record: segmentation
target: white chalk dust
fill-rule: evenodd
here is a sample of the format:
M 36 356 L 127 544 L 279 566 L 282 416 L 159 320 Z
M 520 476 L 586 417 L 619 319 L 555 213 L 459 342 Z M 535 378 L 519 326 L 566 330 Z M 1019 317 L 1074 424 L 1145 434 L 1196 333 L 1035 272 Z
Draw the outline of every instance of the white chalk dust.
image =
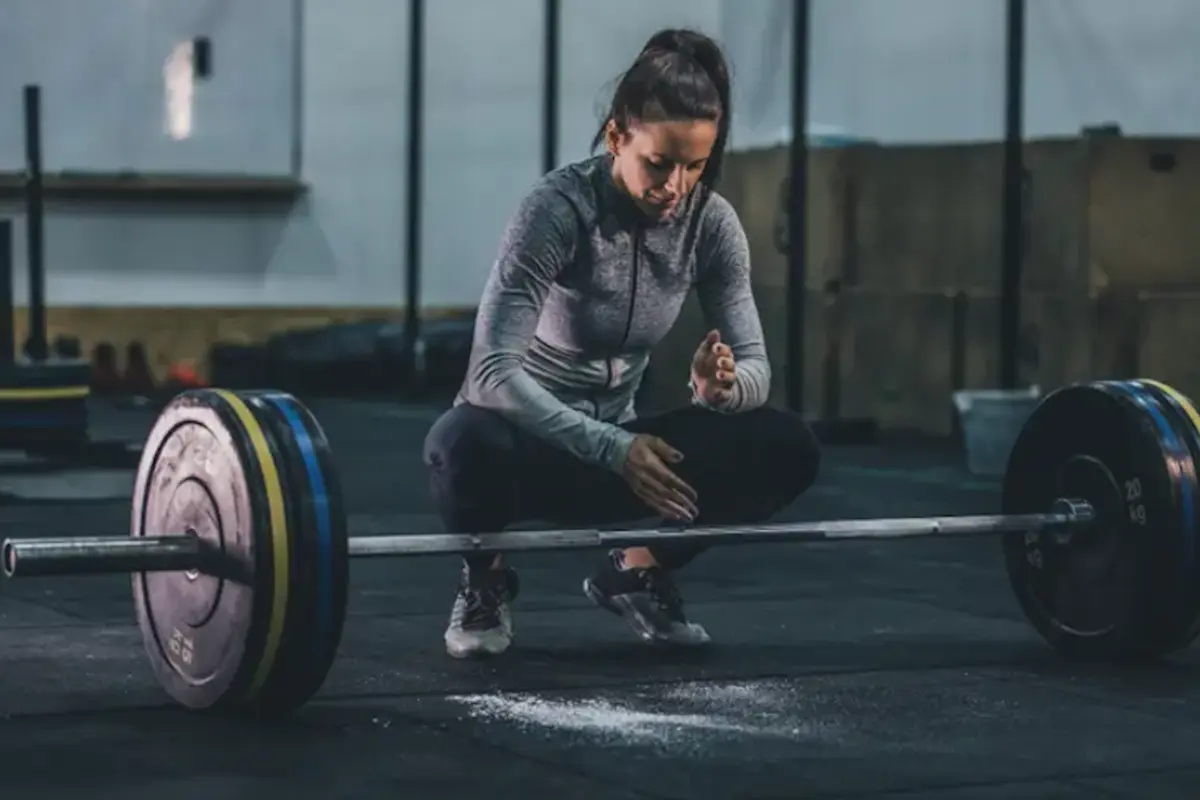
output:
M 575 698 L 524 693 L 477 694 L 451 697 L 447 700 L 465 707 L 467 717 L 483 723 L 506 723 L 527 732 L 537 730 L 545 734 L 570 733 L 589 736 L 614 744 L 694 745 L 698 739 L 714 739 L 760 737 L 827 740 L 834 737 L 828 726 L 797 719 L 799 708 L 787 700 L 793 690 L 785 686 L 759 683 L 693 683 L 640 689 L 619 699 L 602 697 Z

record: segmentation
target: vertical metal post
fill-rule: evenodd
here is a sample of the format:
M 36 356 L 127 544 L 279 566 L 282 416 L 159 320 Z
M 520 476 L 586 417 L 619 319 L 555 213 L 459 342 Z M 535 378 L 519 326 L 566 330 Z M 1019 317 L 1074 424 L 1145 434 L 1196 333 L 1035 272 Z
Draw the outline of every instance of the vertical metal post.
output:
M 44 221 L 41 139 L 41 121 L 40 86 L 26 85 L 23 94 L 26 164 L 25 177 L 25 201 L 26 209 L 29 307 L 29 355 L 33 360 L 43 361 L 47 358 L 48 350 L 45 312 Z
M 809 85 L 810 3 L 806 0 L 793 0 L 791 87 L 791 129 L 790 170 L 788 200 L 788 260 L 786 372 L 786 399 L 788 407 L 798 413 L 803 411 L 805 379 L 805 345 L 806 249 L 808 137 L 808 89 Z
M 1006 21 L 1005 137 L 1003 166 L 1001 295 L 999 321 L 999 381 L 1001 389 L 1017 389 L 1019 380 L 1020 301 L 1022 264 L 1024 256 L 1024 201 L 1023 128 L 1025 26 L 1026 0 L 1007 0 Z
M 291 175 L 296 180 L 302 180 L 304 168 L 304 93 L 305 71 L 305 16 L 304 12 L 305 0 L 292 0 L 293 34 L 294 38 L 292 50 L 292 116 Z
M 406 276 L 404 342 L 405 367 L 410 384 L 419 377 L 414 373 L 417 365 L 417 344 L 420 333 L 420 289 L 423 183 L 422 177 L 424 106 L 424 31 L 425 7 L 424 0 L 411 0 L 409 49 L 407 185 L 406 214 Z
M 13 249 L 13 224 L 11 219 L 0 219 L 0 366 L 10 366 L 14 363 L 15 353 L 13 267 L 14 258 Z
M 543 109 L 543 138 L 542 171 L 546 174 L 556 168 L 558 156 L 559 74 L 561 22 L 561 0 L 545 0 L 544 13 Z

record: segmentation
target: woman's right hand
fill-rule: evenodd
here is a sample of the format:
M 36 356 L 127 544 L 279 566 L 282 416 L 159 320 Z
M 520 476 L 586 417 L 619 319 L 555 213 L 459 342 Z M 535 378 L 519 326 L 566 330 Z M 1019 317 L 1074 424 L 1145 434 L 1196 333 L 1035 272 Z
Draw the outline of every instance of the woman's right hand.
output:
M 684 456 L 660 438 L 640 433 L 635 438 L 629 450 L 622 472 L 622 476 L 635 494 L 653 510 L 664 517 L 684 522 L 693 522 L 698 515 L 697 494 L 694 489 L 672 471 L 667 464 L 678 463 Z

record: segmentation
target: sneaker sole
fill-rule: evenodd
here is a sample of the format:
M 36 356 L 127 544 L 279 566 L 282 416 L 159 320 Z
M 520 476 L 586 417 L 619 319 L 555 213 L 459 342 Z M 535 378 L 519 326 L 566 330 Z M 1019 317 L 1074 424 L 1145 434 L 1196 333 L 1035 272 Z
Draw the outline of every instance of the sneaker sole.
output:
M 513 642 L 513 632 L 511 612 L 506 610 L 501 612 L 503 622 L 500 630 L 493 629 L 487 632 L 492 636 L 473 640 L 468 640 L 457 645 L 453 643 L 453 638 L 448 631 L 444 638 L 445 649 L 448 655 L 457 659 L 468 659 L 474 657 L 488 657 L 501 655 L 509 649 Z
M 635 611 L 624 604 L 618 604 L 594 586 L 590 578 L 584 579 L 583 588 L 584 592 L 595 605 L 623 619 L 643 641 L 653 644 L 661 643 L 658 639 Z
M 583 581 L 583 590 L 587 597 L 597 606 L 623 619 L 627 624 L 643 642 L 659 647 L 668 648 L 695 648 L 707 646 L 712 640 L 706 637 L 706 641 L 688 642 L 676 641 L 656 636 L 651 628 L 637 611 L 623 601 L 614 600 L 595 587 L 590 578 Z
M 597 606 L 618 616 L 625 617 L 624 613 L 613 603 L 609 600 L 608 596 L 603 593 L 595 587 L 590 578 L 586 578 L 583 583 L 583 591 L 593 602 Z
M 473 658 L 483 658 L 501 655 L 511 646 L 511 642 L 500 644 L 483 644 L 458 648 L 446 642 L 446 652 L 450 657 L 461 660 Z

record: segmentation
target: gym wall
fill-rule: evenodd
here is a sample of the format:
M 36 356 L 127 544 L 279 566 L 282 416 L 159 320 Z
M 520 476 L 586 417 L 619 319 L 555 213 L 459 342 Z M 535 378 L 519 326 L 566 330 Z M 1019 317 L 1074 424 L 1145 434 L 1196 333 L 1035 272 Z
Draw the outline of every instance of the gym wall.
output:
M 985 143 L 935 146 L 849 146 L 810 151 L 805 406 L 810 412 L 875 417 L 883 427 L 946 434 L 955 422 L 949 399 L 956 389 L 994 387 L 998 378 L 1002 146 Z M 1036 140 L 1026 145 L 1029 211 L 1026 225 L 1021 357 L 1022 381 L 1050 388 L 1072 380 L 1154 374 L 1191 394 L 1200 394 L 1200 370 L 1186 345 L 1200 334 L 1200 230 L 1189 221 L 1200 215 L 1200 139 L 1081 138 Z M 776 374 L 786 369 L 786 260 L 777 233 L 787 228 L 780 201 L 789 151 L 773 148 L 735 154 L 724 191 L 739 209 L 751 241 L 756 293 Z M 694 300 L 685 309 L 682 323 L 656 355 L 660 364 L 684 363 L 705 328 Z M 664 379 L 656 402 L 666 407 L 685 399 L 681 382 Z M 776 380 L 771 402 L 783 404 L 783 381 Z
M 75 335 L 86 349 L 98 341 L 144 341 L 155 369 L 187 356 L 201 361 L 212 341 L 251 342 L 291 327 L 399 314 L 403 297 L 408 3 L 401 0 L 203 0 L 166 4 L 111 0 L 101 13 L 73 0 L 9 0 L 3 24 L 17 46 L 0 51 L 0 174 L 0 214 L 17 218 L 17 268 L 26 258 L 15 171 L 21 168 L 20 85 L 34 80 L 44 87 L 45 169 L 96 172 L 91 181 L 48 178 L 46 256 L 50 335 Z M 844 321 L 851 303 L 929 321 L 945 314 L 946 271 L 966 272 L 997 257 L 995 209 L 975 203 L 971 219 L 895 240 L 910 191 L 927 198 L 998 187 L 997 146 L 1002 120 L 1002 1 L 966 4 L 958 0 L 813 0 L 810 117 L 813 132 L 886 143 L 886 148 L 854 150 L 857 174 L 877 172 L 874 206 L 882 227 L 872 239 L 863 220 L 858 267 L 875 274 L 835 304 L 814 284 L 808 317 Z M 510 210 L 540 171 L 541 0 L 439 0 L 428 2 L 422 288 L 425 315 L 474 305 Z M 732 60 L 735 80 L 734 160 L 725 189 L 737 197 L 755 249 L 757 281 L 779 376 L 783 371 L 782 273 L 774 239 L 788 117 L 790 0 L 734 4 L 732 0 L 564 0 L 560 114 L 560 163 L 584 156 L 611 82 L 651 31 L 663 25 L 691 25 L 720 35 Z M 1129 134 L 1189 136 L 1200 128 L 1200 105 L 1188 102 L 1200 8 L 1167 0 L 1091 0 L 1083 4 L 1029 4 L 1026 125 L 1032 137 L 1076 137 L 1081 126 L 1115 120 Z M 944 335 L 939 324 L 898 337 L 896 324 L 882 323 L 880 365 L 847 367 L 841 401 L 885 404 L 881 416 L 936 429 L 942 423 L 915 413 L 946 401 L 944 376 L 907 391 L 910 374 L 858 385 L 850 375 L 881 375 L 887 364 L 912 363 Z M 207 36 L 212 43 L 212 76 L 193 85 L 193 135 L 176 143 L 166 136 L 165 68 L 173 49 L 190 36 Z M 811 229 L 840 242 L 843 198 L 812 190 Z M 814 152 L 811 173 L 846 172 L 844 152 L 832 147 L 828 156 Z M 1191 313 L 1173 296 L 1162 296 L 1152 326 Z M 968 382 L 987 383 L 989 344 L 969 360 Z M 972 325 L 986 331 L 987 284 L 977 284 Z M 831 352 L 819 332 L 807 344 L 813 369 Z M 1133 232 L 1122 263 L 1140 263 L 1145 233 Z M 1038 170 L 1068 169 L 1076 156 L 1047 154 Z M 816 281 L 839 252 L 812 253 Z M 813 410 L 828 393 L 815 378 L 809 381 Z M 921 284 L 898 301 L 891 280 Z M 858 334 L 854 350 L 869 355 L 876 339 Z M 126 170 L 158 173 L 141 183 L 116 175 Z M 17 302 L 25 297 L 24 277 L 18 268 Z M 936 377 L 951 371 L 937 355 Z M 1037 217 L 1060 213 L 1051 203 Z
M 874 417 L 884 426 L 945 434 L 956 424 L 949 397 L 956 388 L 994 387 L 997 377 L 1003 103 L 1003 2 L 849 0 L 837 3 L 813 2 L 809 119 L 879 146 L 827 147 L 817 135 L 809 157 L 805 409 L 809 414 Z M 1200 106 L 1176 100 L 1193 94 L 1188 77 L 1198 60 L 1187 39 L 1200 33 L 1200 7 L 1163 0 L 1135 6 L 1116 0 L 1027 5 L 1025 130 L 1030 206 L 1023 300 L 1022 378 L 1048 388 L 1074 378 L 1161 374 L 1190 393 L 1200 393 L 1200 371 L 1181 342 L 1194 340 L 1200 313 L 1200 271 L 1194 263 L 1200 160 Z M 751 239 L 756 290 L 776 377 L 772 403 L 784 404 L 786 259 L 775 245 L 788 155 L 783 134 L 774 143 L 760 140 L 735 155 L 724 189 L 738 207 Z M 687 400 L 673 365 L 688 355 L 705 328 L 693 301 L 657 358 L 655 407 Z M 785 91 L 790 52 L 783 48 L 764 48 L 762 76 L 775 75 L 774 97 Z M 1080 129 L 1112 123 L 1128 138 L 1083 138 Z M 789 110 L 783 105 L 768 111 L 762 127 L 785 126 Z
M 409 4 L 406 0 L 210 0 L 150 5 L 134 0 L 110 0 L 100 11 L 71 0 L 10 0 L 16 12 L 0 26 L 50 37 L 35 49 L 0 52 L 0 172 L 0 214 L 16 219 L 17 303 L 25 303 L 25 239 L 17 173 L 22 167 L 21 86 L 29 81 L 43 84 L 44 169 L 47 174 L 46 259 L 49 334 L 75 335 L 86 350 L 97 342 L 144 341 L 156 370 L 187 356 L 203 361 L 211 341 L 250 342 L 291 326 L 403 314 Z M 541 0 L 436 0 L 426 3 L 425 132 L 422 295 L 428 312 L 474 306 L 511 208 L 541 173 Z M 605 92 L 653 29 L 674 23 L 717 32 L 718 0 L 619 0 L 603 3 L 567 0 L 563 12 L 560 127 L 562 161 L 586 156 Z M 165 141 L 163 66 L 177 42 L 200 33 L 212 38 L 212 78 L 194 85 L 193 137 L 146 156 L 147 142 Z M 89 77 L 108 68 L 123 88 L 97 99 Z M 76 31 L 96 34 L 91 50 L 67 46 Z M 117 172 L 143 169 L 159 176 L 132 185 Z M 55 179 L 60 170 L 91 172 L 90 181 Z M 289 185 L 293 157 L 301 164 L 295 186 Z M 258 143 L 254 159 L 243 153 L 248 141 Z M 295 57 L 303 67 L 296 80 L 291 69 Z

